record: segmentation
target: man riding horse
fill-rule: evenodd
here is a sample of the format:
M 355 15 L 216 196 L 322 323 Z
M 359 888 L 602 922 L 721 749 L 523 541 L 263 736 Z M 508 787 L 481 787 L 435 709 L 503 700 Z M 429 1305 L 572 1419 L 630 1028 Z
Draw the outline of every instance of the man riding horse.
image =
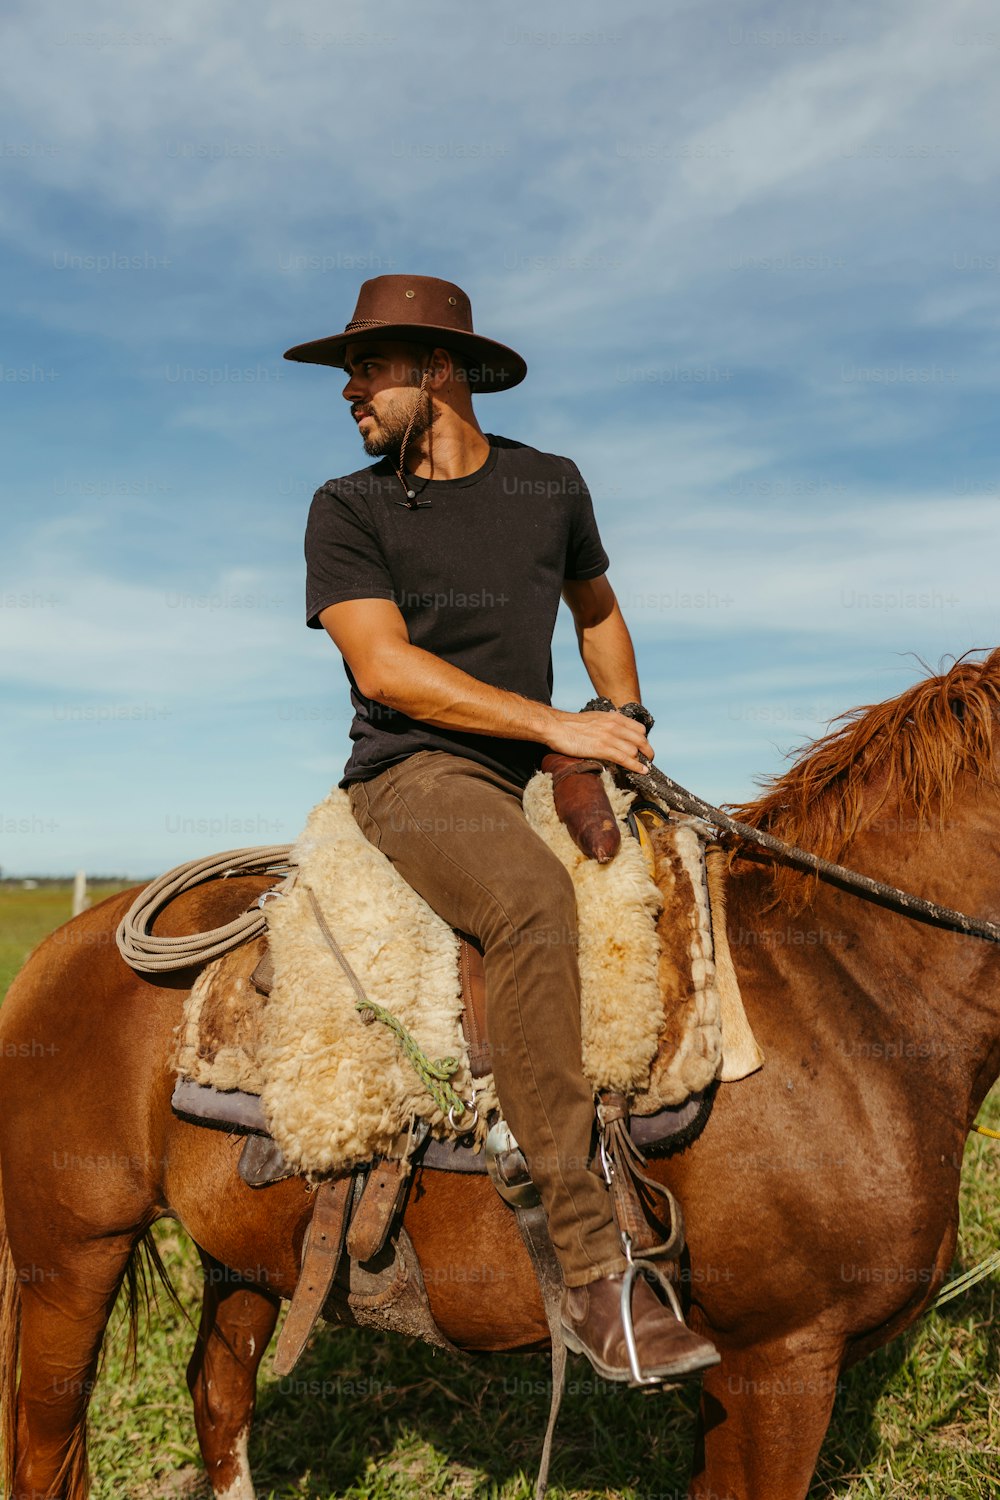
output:
M 527 365 L 513 350 L 473 332 L 471 304 L 459 287 L 434 278 L 393 274 L 367 281 L 344 333 L 295 347 L 285 357 L 345 369 L 344 395 L 374 465 L 323 485 L 313 499 L 306 532 L 308 626 L 325 628 L 342 654 L 351 690 L 353 748 L 341 781 L 361 830 L 443 919 L 482 944 L 491 1053 L 497 1094 L 541 1196 L 565 1285 L 561 1319 L 569 1348 L 586 1354 L 602 1377 L 626 1381 L 631 1372 L 621 1313 L 621 1285 L 627 1265 L 604 1182 L 592 1166 L 593 1094 L 582 1072 L 576 900 L 567 871 L 525 820 L 521 795 L 546 749 L 642 772 L 651 752 L 631 639 L 606 573 L 608 566 L 587 488 L 573 462 L 480 430 L 471 394 L 512 388 L 524 378 Z M 632 1306 L 637 1355 L 645 1376 L 667 1380 L 697 1375 L 719 1360 L 713 1345 L 687 1329 L 639 1277 Z M 598 694 L 637 713 L 561 711 L 551 706 L 551 644 L 560 595 L 573 613 L 582 660 Z

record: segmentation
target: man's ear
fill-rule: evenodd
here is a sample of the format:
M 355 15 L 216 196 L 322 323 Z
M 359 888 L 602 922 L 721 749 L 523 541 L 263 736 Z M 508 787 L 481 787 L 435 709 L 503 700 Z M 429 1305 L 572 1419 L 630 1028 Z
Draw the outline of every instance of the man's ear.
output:
M 453 357 L 450 352 L 442 348 L 436 348 L 431 351 L 427 367 L 429 371 L 427 384 L 430 388 L 441 389 L 455 379 L 456 367 Z
M 471 393 L 467 368 L 464 359 L 448 350 L 436 347 L 431 354 L 430 372 L 426 388 L 440 395 L 458 410 L 467 415 L 472 412 Z

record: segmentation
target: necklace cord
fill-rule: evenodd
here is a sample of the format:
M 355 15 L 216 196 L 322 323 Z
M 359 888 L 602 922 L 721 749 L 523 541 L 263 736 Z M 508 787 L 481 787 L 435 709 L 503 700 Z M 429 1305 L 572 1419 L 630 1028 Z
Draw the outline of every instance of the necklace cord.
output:
M 416 494 L 407 484 L 405 478 L 405 452 L 420 405 L 419 397 L 424 394 L 426 383 L 430 374 L 430 362 L 424 366 L 419 386 L 418 399 L 413 408 L 400 448 L 399 461 L 396 473 L 411 508 L 415 508 L 413 503 L 416 499 Z M 433 420 L 427 425 L 430 436 L 430 450 L 431 478 L 433 473 Z

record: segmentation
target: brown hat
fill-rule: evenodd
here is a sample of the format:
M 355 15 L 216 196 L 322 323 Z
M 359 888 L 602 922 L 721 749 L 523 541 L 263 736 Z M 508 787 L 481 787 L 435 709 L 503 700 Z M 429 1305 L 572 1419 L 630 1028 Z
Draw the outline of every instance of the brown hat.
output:
M 525 379 L 526 362 L 512 349 L 474 333 L 470 299 L 457 285 L 432 277 L 397 275 L 386 275 L 367 280 L 361 288 L 354 314 L 343 333 L 301 344 L 286 351 L 285 359 L 343 368 L 346 346 L 368 333 L 380 340 L 397 340 L 448 349 L 463 357 L 470 390 L 489 391 L 513 387 Z

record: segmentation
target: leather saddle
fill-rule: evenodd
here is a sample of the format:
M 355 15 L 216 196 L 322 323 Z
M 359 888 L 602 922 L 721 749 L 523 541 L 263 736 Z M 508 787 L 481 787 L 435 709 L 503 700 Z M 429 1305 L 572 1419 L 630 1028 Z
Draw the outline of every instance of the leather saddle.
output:
M 603 763 L 550 752 L 544 756 L 540 768 L 552 775 L 555 809 L 581 852 L 603 864 L 616 855 L 622 835 L 602 782 Z M 241 1175 L 250 1186 L 262 1186 L 292 1174 L 268 1134 L 258 1097 L 235 1089 L 226 1092 L 182 1078 L 176 1082 L 172 1103 L 178 1114 L 204 1125 L 245 1131 L 249 1137 L 240 1166 Z M 482 947 L 474 936 L 460 932 L 458 961 L 463 1003 L 461 1019 L 472 1076 L 478 1079 L 493 1071 L 486 1016 L 486 988 Z M 665 1108 L 653 1115 L 631 1118 L 627 1127 L 637 1148 L 679 1150 L 701 1132 L 711 1110 L 714 1088 L 693 1093 L 682 1105 Z M 484 1154 L 467 1149 L 467 1142 L 421 1141 L 421 1162 L 425 1167 L 452 1172 L 477 1173 L 485 1171 Z M 264 937 L 257 939 L 264 948 L 249 978 L 263 995 L 271 994 L 274 976 L 273 961 Z M 640 841 L 647 837 L 641 820 L 630 816 L 629 822 Z
M 399 1224 L 414 1163 L 429 1166 L 425 1126 L 421 1142 L 406 1141 L 399 1156 L 372 1162 L 354 1204 L 355 1173 L 321 1184 L 303 1256 L 302 1274 L 275 1354 L 275 1370 L 284 1375 L 294 1366 L 328 1296 L 343 1248 L 353 1262 L 372 1264 L 394 1230 L 405 1247 L 405 1235 Z M 683 1222 L 678 1205 L 667 1190 L 640 1170 L 646 1161 L 630 1136 L 627 1101 L 620 1094 L 601 1094 L 597 1111 L 606 1174 L 618 1229 L 639 1254 L 673 1262 L 683 1248 Z M 553 1342 L 554 1396 L 548 1432 L 554 1427 L 564 1354 L 558 1320 L 562 1284 L 538 1198 L 520 1150 L 508 1136 L 509 1149 L 495 1152 L 489 1170 L 495 1186 L 513 1210 L 540 1283 Z M 603 763 L 552 753 L 543 757 L 542 770 L 552 774 L 555 810 L 584 855 L 605 864 L 617 852 L 622 837 L 601 778 Z M 460 933 L 459 963 L 464 1006 L 463 1023 L 473 1077 L 493 1071 L 486 1023 L 484 963 L 481 946 L 473 936 Z M 248 1184 L 259 1187 L 284 1175 L 280 1154 L 267 1138 L 249 1137 L 239 1168 Z M 447 1345 L 434 1325 L 425 1294 L 420 1300 L 423 1325 L 414 1329 L 431 1342 Z M 267 951 L 251 977 L 259 989 L 268 994 L 274 971 Z M 547 1437 L 539 1480 L 543 1490 L 551 1437 Z M 443 1160 L 436 1164 L 448 1171 L 451 1164 Z

